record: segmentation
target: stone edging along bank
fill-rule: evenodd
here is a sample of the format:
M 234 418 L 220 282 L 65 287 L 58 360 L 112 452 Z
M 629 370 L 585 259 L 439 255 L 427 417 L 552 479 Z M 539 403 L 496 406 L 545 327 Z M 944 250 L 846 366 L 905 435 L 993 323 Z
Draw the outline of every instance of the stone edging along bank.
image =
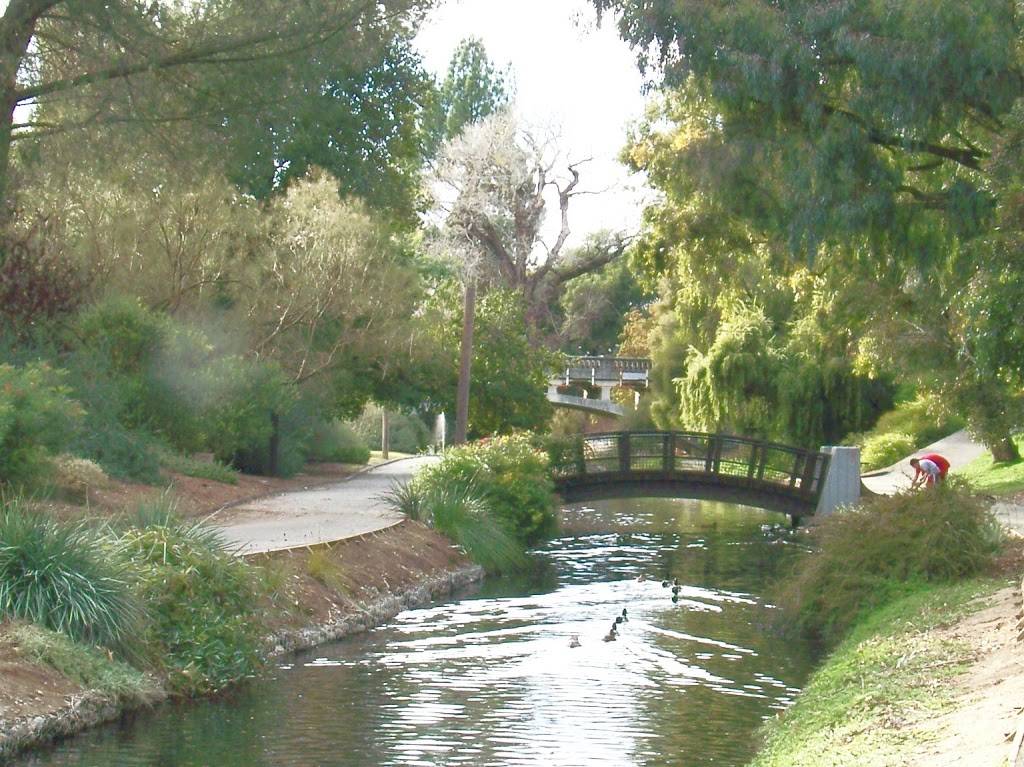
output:
M 483 569 L 477 565 L 468 565 L 428 576 L 418 583 L 394 593 L 385 594 L 364 604 L 355 613 L 346 613 L 328 622 L 294 630 L 283 630 L 268 638 L 268 658 L 305 650 L 363 632 L 383 624 L 404 610 L 423 606 L 434 600 L 447 597 L 479 581 L 483 576 Z M 87 691 L 71 699 L 67 704 L 46 714 L 8 722 L 0 719 L 0 765 L 24 749 L 47 744 L 98 725 L 114 721 L 130 711 L 140 709 L 144 704 L 116 701 L 98 693 Z M 169 694 L 161 689 L 149 703 L 154 704 L 168 700 Z

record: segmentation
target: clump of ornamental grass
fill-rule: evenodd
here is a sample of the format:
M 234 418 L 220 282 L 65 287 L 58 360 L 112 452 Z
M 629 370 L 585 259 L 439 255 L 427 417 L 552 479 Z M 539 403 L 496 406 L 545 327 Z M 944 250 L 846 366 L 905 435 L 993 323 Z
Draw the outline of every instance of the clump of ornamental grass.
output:
M 992 562 L 1002 546 L 1002 535 L 998 523 L 981 499 L 953 483 L 871 500 L 860 507 L 837 512 L 813 528 L 811 535 L 812 552 L 798 560 L 791 571 L 775 585 L 775 599 L 788 626 L 830 644 L 840 640 L 861 615 L 913 591 L 922 584 L 956 582 L 979 574 Z
M 512 572 L 523 569 L 528 561 L 522 544 L 496 516 L 487 497 L 470 482 L 452 482 L 448 484 L 413 482 L 393 488 L 387 497 L 394 508 L 434 528 L 461 546 L 470 558 L 490 573 Z
M 90 527 L 62 522 L 28 511 L 20 501 L 8 501 L 0 512 L 0 616 L 28 620 L 82 642 L 101 644 L 110 648 L 126 648 L 133 644 L 141 614 L 139 603 L 132 593 L 129 572 L 112 545 Z

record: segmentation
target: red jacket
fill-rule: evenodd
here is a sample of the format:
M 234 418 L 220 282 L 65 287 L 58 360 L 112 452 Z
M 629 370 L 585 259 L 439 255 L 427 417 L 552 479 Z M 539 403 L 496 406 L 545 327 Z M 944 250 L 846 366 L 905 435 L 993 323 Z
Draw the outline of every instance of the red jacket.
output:
M 920 459 L 928 459 L 937 465 L 940 471 L 940 474 L 944 479 L 950 467 L 949 461 L 944 457 L 935 453 L 931 453 L 923 455 L 917 457 Z

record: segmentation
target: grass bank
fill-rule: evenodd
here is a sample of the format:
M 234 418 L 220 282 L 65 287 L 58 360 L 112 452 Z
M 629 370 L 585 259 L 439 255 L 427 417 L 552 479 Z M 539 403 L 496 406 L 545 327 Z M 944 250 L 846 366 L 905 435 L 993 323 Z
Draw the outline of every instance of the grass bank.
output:
M 986 453 L 965 466 L 954 470 L 954 474 L 968 481 L 976 491 L 999 496 L 1014 495 L 1024 491 L 1024 461 L 1006 462 L 995 462 L 990 454 Z M 1024 437 L 1017 437 L 1015 440 L 1019 449 L 1024 453 Z
M 814 674 L 792 708 L 765 725 L 764 746 L 750 767 L 838 767 L 845 765 L 864 767 L 887 767 L 905 763 L 920 745 L 920 735 L 907 727 L 911 723 L 940 716 L 954 707 L 956 696 L 955 680 L 973 658 L 975 650 L 969 643 L 950 640 L 939 629 L 984 606 L 984 598 L 1006 584 L 995 580 L 971 580 L 959 583 L 921 586 L 897 601 L 867 613 Z

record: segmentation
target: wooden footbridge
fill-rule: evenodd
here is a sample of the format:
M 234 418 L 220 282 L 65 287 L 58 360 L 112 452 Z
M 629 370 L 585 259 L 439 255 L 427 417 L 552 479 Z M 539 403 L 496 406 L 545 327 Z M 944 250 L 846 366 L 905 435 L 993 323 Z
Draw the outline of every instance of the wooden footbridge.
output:
M 567 442 L 552 465 L 556 488 L 566 502 L 618 497 L 671 497 L 719 500 L 790 514 L 795 524 L 802 516 L 814 515 L 828 470 L 830 458 L 829 454 L 749 438 L 709 433 L 645 431 L 604 433 L 584 436 Z

